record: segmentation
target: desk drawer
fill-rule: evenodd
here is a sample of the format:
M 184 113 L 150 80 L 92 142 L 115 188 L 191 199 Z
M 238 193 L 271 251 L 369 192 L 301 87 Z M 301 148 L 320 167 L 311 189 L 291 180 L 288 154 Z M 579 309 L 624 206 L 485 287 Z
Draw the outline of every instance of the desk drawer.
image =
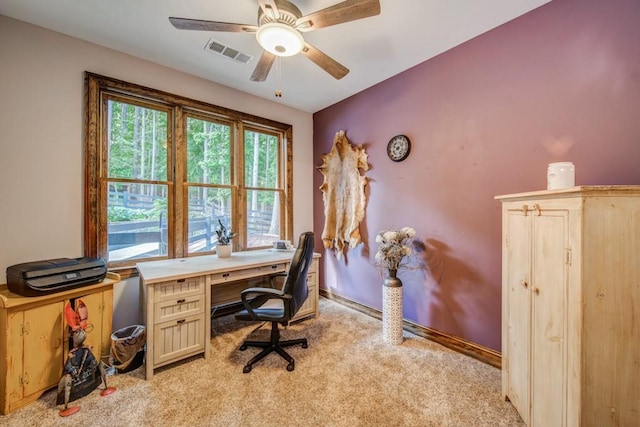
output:
M 296 320 L 310 316 L 315 316 L 317 308 L 318 300 L 318 290 L 316 282 L 315 272 L 308 274 L 307 278 L 308 292 L 308 296 L 306 300 L 301 307 L 300 307 L 293 320 Z
M 205 308 L 204 305 L 205 299 L 204 295 L 193 295 L 191 296 L 175 298 L 155 303 L 154 320 L 158 323 L 177 319 L 192 315 L 200 314 L 205 312 Z
M 202 314 L 194 316 L 184 317 L 178 320 L 160 323 L 154 326 L 154 348 L 153 361 L 154 367 L 160 366 L 182 358 L 202 352 L 205 348 L 204 338 L 205 315 Z
M 316 310 L 315 287 L 309 287 L 309 293 L 308 297 L 301 307 L 300 307 L 298 311 L 292 320 L 296 320 L 310 316 L 314 315 Z
M 278 264 L 256 267 L 248 269 L 221 273 L 216 273 L 211 275 L 211 284 L 213 285 L 221 283 L 229 282 L 273 274 L 286 271 L 287 263 L 283 262 Z
M 318 259 L 316 258 L 314 258 L 309 266 L 308 274 L 315 273 L 319 272 L 318 271 Z
M 194 295 L 204 295 L 205 288 L 204 290 L 205 283 L 204 276 L 198 276 L 200 277 L 195 277 L 159 283 L 154 285 L 154 298 L 156 302 L 179 299 Z

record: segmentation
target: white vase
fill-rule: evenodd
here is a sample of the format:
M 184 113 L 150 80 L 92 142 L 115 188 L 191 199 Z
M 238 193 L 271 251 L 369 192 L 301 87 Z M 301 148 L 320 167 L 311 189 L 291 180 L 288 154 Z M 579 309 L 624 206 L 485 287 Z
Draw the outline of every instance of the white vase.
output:
M 230 257 L 232 250 L 232 245 L 228 244 L 229 245 L 217 245 L 216 249 L 216 253 L 219 258 L 225 258 Z
M 383 340 L 387 343 L 395 345 L 400 345 L 403 341 L 403 307 L 402 282 L 396 276 L 396 270 L 391 270 L 388 277 L 384 279 L 383 286 Z

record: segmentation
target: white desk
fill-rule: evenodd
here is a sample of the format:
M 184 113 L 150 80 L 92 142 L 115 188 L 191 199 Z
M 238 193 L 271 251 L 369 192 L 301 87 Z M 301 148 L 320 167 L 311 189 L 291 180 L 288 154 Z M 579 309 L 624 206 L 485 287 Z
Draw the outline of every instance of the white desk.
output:
M 271 249 L 257 251 L 235 252 L 228 258 L 219 258 L 215 255 L 184 258 L 141 263 L 136 264 L 140 275 L 141 315 L 147 331 L 146 378 L 151 379 L 155 368 L 169 364 L 203 352 L 205 359 L 209 357 L 211 320 L 209 310 L 212 305 L 216 306 L 240 301 L 240 291 L 246 287 L 243 281 L 255 278 L 259 278 L 287 271 L 294 253 L 293 251 L 277 251 Z M 318 303 L 319 291 L 317 274 L 319 254 L 315 254 L 308 275 L 309 297 L 297 314 L 294 320 L 318 315 Z

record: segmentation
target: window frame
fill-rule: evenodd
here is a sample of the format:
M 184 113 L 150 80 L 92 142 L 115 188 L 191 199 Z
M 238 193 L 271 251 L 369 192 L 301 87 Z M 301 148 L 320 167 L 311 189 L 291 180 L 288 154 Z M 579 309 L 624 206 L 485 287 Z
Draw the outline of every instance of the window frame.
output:
M 269 191 L 278 193 L 287 200 L 287 197 L 283 190 L 283 186 L 278 184 L 289 182 L 288 173 L 292 170 L 287 163 L 286 171 L 279 167 L 276 183 L 276 187 L 255 187 L 247 185 L 245 172 L 246 168 L 245 159 L 246 159 L 244 151 L 240 157 L 242 165 L 237 168 L 241 173 L 241 191 L 238 191 L 242 198 L 242 206 L 239 207 L 239 211 L 244 218 L 245 229 L 248 229 L 247 224 L 247 213 L 249 201 L 248 200 L 248 193 L 251 191 Z M 266 134 L 273 136 L 277 136 L 274 131 L 255 124 L 245 124 L 242 133 L 242 138 L 245 138 L 245 131 Z M 286 151 L 284 148 L 284 142 L 281 138 L 277 150 L 278 164 L 283 164 L 283 159 L 286 155 Z M 287 224 L 287 219 L 288 209 L 280 209 L 279 216 L 279 224 Z M 260 248 L 248 248 L 247 235 L 244 235 L 244 247 L 250 250 Z M 242 147 L 244 150 L 245 144 L 243 141 Z M 288 236 L 285 240 L 292 240 Z M 291 236 L 291 232 L 287 235 Z
M 112 96 L 137 105 L 162 109 L 169 113 L 167 127 L 167 181 L 145 181 L 145 183 L 167 185 L 169 217 L 173 219 L 168 225 L 168 237 L 170 243 L 167 255 L 108 262 L 109 270 L 117 270 L 123 278 L 136 275 L 135 263 L 163 259 L 208 255 L 214 252 L 188 253 L 188 186 L 206 186 L 210 184 L 187 183 L 187 172 L 186 123 L 188 116 L 222 121 L 231 125 L 231 146 L 235 164 L 231 171 L 232 205 L 235 210 L 234 227 L 239 236 L 233 240 L 233 251 L 262 249 L 263 247 L 247 248 L 247 207 L 246 193 L 254 188 L 245 187 L 244 139 L 245 129 L 279 136 L 278 165 L 278 178 L 283 183 L 276 188 L 284 198 L 280 210 L 281 238 L 291 241 L 293 233 L 293 142 L 291 125 L 233 110 L 166 92 L 85 71 L 85 105 L 84 250 L 85 256 L 105 258 L 108 254 L 107 239 L 107 183 L 114 180 L 127 182 L 127 179 L 108 177 L 106 101 Z
M 181 207 L 181 217 L 182 215 L 181 227 L 185 234 L 189 232 L 189 189 L 198 187 L 202 188 L 206 187 L 211 188 L 227 188 L 231 190 L 231 200 L 232 212 L 238 210 L 238 194 L 240 186 L 237 180 L 237 154 L 238 150 L 237 143 L 239 137 L 236 123 L 226 118 L 204 114 L 200 111 L 185 108 L 182 112 L 182 118 L 181 123 L 184 129 L 187 129 L 187 122 L 189 118 L 201 120 L 206 120 L 227 125 L 230 127 L 230 161 L 231 167 L 229 173 L 229 184 L 224 184 L 200 183 L 188 181 L 188 148 L 186 138 L 184 140 L 184 156 L 180 165 L 180 175 L 176 178 L 182 182 L 182 203 L 175 206 Z M 188 243 L 188 239 L 183 239 L 181 251 L 182 256 L 188 256 L 207 255 L 214 251 L 207 252 L 193 253 L 189 254 Z M 241 232 L 232 243 L 234 250 L 242 246 L 236 244 L 242 234 Z M 234 228 L 238 228 L 238 223 L 234 222 Z

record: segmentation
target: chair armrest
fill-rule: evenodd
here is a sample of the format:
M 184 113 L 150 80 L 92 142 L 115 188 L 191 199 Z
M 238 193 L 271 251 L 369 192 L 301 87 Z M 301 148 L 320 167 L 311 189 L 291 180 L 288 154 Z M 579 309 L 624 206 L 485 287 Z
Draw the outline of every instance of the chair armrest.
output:
M 261 287 L 253 287 L 245 289 L 241 292 L 241 297 L 243 302 L 247 301 L 250 298 L 254 297 L 263 296 L 267 297 L 267 299 L 271 299 L 273 297 L 281 297 L 282 293 L 280 290 L 276 289 Z
M 282 273 L 277 273 L 273 274 L 269 277 L 269 281 L 271 288 L 277 289 L 276 288 L 274 285 L 274 279 L 280 277 L 285 277 L 289 274 L 286 272 L 280 272 Z
M 244 307 L 252 318 L 255 319 L 256 317 L 254 312 L 254 308 L 258 308 L 264 304 L 267 301 L 271 299 L 276 299 L 286 301 L 291 299 L 292 295 L 284 295 L 281 290 L 261 287 L 254 287 L 252 288 L 248 288 L 242 291 L 241 298 Z

